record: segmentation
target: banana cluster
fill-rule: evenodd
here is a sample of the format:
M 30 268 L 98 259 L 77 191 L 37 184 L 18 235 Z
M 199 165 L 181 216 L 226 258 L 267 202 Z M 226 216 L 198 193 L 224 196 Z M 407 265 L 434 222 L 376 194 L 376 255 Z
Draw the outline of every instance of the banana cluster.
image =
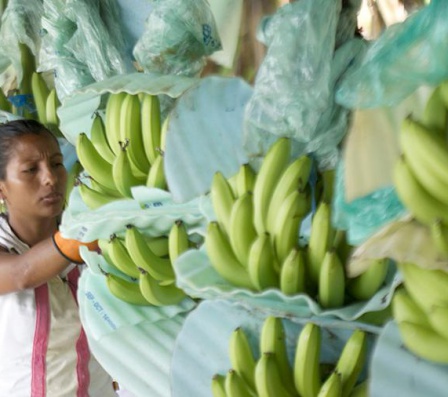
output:
M 409 115 L 402 123 L 400 133 L 400 142 L 402 153 L 394 168 L 394 183 L 398 196 L 415 219 L 429 227 L 431 235 L 438 250 L 443 255 L 448 255 L 448 157 L 447 130 L 448 95 L 448 83 L 443 83 L 434 90 L 427 103 L 422 117 L 418 120 Z
M 321 340 L 321 330 L 319 326 L 311 322 L 305 324 L 298 336 L 292 362 L 289 360 L 283 323 L 281 317 L 269 316 L 265 320 L 262 326 L 259 340 L 259 354 L 254 354 L 248 336 L 241 327 L 236 328 L 231 335 L 229 345 L 229 355 L 231 367 L 226 374 L 216 374 L 212 377 L 211 386 L 213 397 L 234 397 L 238 396 L 263 397 L 343 397 L 367 395 L 367 380 L 360 380 L 360 375 L 367 361 L 367 336 L 365 332 L 358 329 L 354 331 L 345 344 L 336 363 L 326 363 L 320 362 Z M 359 390 L 364 390 L 366 394 L 359 394 Z
M 394 319 L 399 329 L 403 342 L 408 349 L 418 356 L 433 362 L 448 364 L 448 272 L 441 270 L 425 269 L 414 263 L 404 262 L 397 264 L 403 278 L 404 282 L 402 287 L 396 290 L 392 299 L 392 311 Z
M 268 151 L 257 173 L 247 164 L 243 164 L 234 176 L 226 179 L 220 171 L 214 174 L 210 190 L 210 196 L 216 219 L 208 224 L 205 240 L 206 252 L 214 269 L 232 285 L 256 291 L 274 288 L 289 296 L 305 293 L 316 299 L 323 308 L 342 307 L 349 299 L 362 300 L 370 299 L 384 283 L 388 268 L 388 259 L 374 260 L 365 272 L 352 279 L 346 278 L 345 265 L 352 248 L 347 242 L 345 232 L 334 229 L 331 219 L 331 194 L 335 172 L 321 172 L 316 186 L 323 185 L 321 194 L 313 198 L 310 180 L 312 161 L 309 156 L 302 156 L 290 162 L 291 141 L 286 138 L 279 138 Z M 312 217 L 310 235 L 307 244 L 299 244 L 300 224 L 311 211 L 317 197 L 317 205 Z
M 217 220 L 208 224 L 205 241 L 206 250 L 213 266 L 222 277 L 234 285 L 256 290 L 261 290 L 271 287 L 279 287 L 282 270 L 301 266 L 298 244 L 300 224 L 311 209 L 311 195 L 308 183 L 312 163 L 310 157 L 304 156 L 290 162 L 291 141 L 286 138 L 281 138 L 268 150 L 257 174 L 247 163 L 242 165 L 236 175 L 226 179 L 221 172 L 215 172 L 210 189 L 210 197 Z M 286 262 L 291 263 L 283 267 Z
M 187 296 L 183 291 L 175 285 L 175 273 L 172 265 L 179 255 L 189 249 L 192 244 L 186 226 L 182 221 L 178 220 L 173 225 L 168 236 L 148 237 L 133 225 L 128 225 L 123 237 L 114 234 L 108 239 L 98 239 L 101 254 L 107 263 L 117 270 L 116 274 L 110 273 L 105 273 L 107 286 L 113 295 L 124 301 L 132 304 L 162 306 L 177 304 Z M 124 274 L 127 277 L 121 277 L 117 274 Z
M 167 190 L 167 185 L 165 177 L 162 145 L 163 136 L 161 121 L 159 100 L 157 96 L 144 93 L 138 94 L 131 94 L 124 92 L 110 94 L 106 104 L 104 120 L 99 113 L 95 113 L 89 137 L 86 133 L 80 133 L 76 143 L 76 150 L 79 161 L 90 178 L 90 184 L 79 182 L 79 192 L 83 201 L 89 208 L 94 209 L 118 199 L 132 198 L 131 188 L 140 185 Z

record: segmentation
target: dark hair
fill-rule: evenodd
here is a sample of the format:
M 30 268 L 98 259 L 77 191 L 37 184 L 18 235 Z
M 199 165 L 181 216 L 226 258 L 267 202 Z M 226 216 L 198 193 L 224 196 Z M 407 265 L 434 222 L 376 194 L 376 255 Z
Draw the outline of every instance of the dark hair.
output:
M 58 142 L 56 137 L 42 124 L 36 120 L 28 119 L 21 119 L 8 122 L 0 125 L 0 180 L 4 180 L 6 177 L 6 169 L 10 156 L 12 147 L 17 138 L 31 134 L 39 135 L 46 132 Z

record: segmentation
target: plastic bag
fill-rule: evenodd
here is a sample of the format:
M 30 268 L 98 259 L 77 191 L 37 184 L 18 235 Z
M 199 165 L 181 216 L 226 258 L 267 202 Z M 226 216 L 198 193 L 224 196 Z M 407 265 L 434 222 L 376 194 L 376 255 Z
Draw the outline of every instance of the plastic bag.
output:
M 324 0 L 302 0 L 280 7 L 276 14 L 262 21 L 258 35 L 260 40 L 268 46 L 267 52 L 256 77 L 253 95 L 246 108 L 244 124 L 244 145 L 255 168 L 260 156 L 264 155 L 271 144 L 280 136 L 287 136 L 293 138 L 293 155 L 297 157 L 305 153 L 314 153 L 321 169 L 335 167 L 338 151 L 337 146 L 347 131 L 348 111 L 334 102 L 334 88 L 337 81 L 352 61 L 365 47 L 362 40 L 354 38 L 355 31 L 349 36 L 347 32 L 347 15 L 340 21 L 341 2 Z
M 130 58 L 126 56 L 125 45 L 124 41 L 117 32 L 119 13 L 116 2 L 109 0 L 105 1 L 91 0 L 76 1 L 72 0 L 44 0 L 44 10 L 42 18 L 42 46 L 40 52 L 40 58 L 39 71 L 54 70 L 55 76 L 55 87 L 61 100 L 74 91 L 96 81 L 100 81 L 117 74 L 121 74 L 132 69 Z
M 348 108 L 369 108 L 383 106 L 392 106 L 399 103 L 421 85 L 436 85 L 448 78 L 448 54 L 446 50 L 448 46 L 448 3 L 444 0 L 432 0 L 429 5 L 410 15 L 404 22 L 395 24 L 387 28 L 379 38 L 371 43 L 364 57 L 358 62 L 354 63 L 342 77 L 338 84 L 336 92 L 336 102 Z
M 340 160 L 337 168 L 334 198 L 333 205 L 333 223 L 337 229 L 347 230 L 347 234 L 350 244 L 355 245 L 359 245 L 386 224 L 393 220 L 398 218 L 405 213 L 405 208 L 399 199 L 393 186 L 389 186 L 378 189 L 369 194 L 351 201 L 347 202 L 345 198 L 344 169 L 344 162 Z
M 167 74 L 198 76 L 205 64 L 205 56 L 221 49 L 221 42 L 209 4 L 206 0 L 166 0 L 155 2 L 146 22 L 146 30 L 135 45 L 133 52 L 135 58 L 146 72 L 157 72 Z
M 43 11 L 42 2 L 38 1 L 18 0 L 9 0 L 8 5 L 3 15 L 0 30 L 0 87 L 7 81 L 11 66 L 14 71 L 19 84 L 22 80 L 22 69 L 19 43 L 23 43 L 27 45 L 33 54 L 37 56 L 41 41 L 39 34 L 41 27 L 41 18 Z

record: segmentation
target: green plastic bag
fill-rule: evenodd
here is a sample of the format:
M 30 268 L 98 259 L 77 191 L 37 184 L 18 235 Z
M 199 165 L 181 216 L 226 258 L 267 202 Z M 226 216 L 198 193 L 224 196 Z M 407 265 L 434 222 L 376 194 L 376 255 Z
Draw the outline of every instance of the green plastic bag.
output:
M 205 65 L 205 57 L 218 50 L 222 47 L 213 15 L 207 0 L 164 0 L 154 2 L 152 9 L 146 21 L 146 27 L 145 31 L 135 45 L 133 55 L 145 72 L 156 72 L 166 74 L 181 75 L 195 77 L 199 75 Z
M 448 79 L 448 3 L 444 0 L 432 0 L 430 4 L 411 14 L 404 22 L 395 24 L 387 28 L 378 39 L 370 43 L 364 56 L 353 63 L 346 73 L 341 77 L 336 90 L 336 102 L 348 108 L 372 108 L 382 106 L 392 106 L 398 104 L 420 86 L 426 85 L 435 86 L 444 80 Z

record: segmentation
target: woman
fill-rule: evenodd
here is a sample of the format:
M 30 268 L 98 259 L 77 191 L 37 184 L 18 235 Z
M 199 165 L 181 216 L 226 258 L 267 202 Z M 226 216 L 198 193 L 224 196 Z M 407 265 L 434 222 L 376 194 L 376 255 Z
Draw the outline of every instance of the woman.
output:
M 6 212 L 0 216 L 0 397 L 59 397 L 116 396 L 111 379 L 90 354 L 86 338 L 81 326 L 76 299 L 76 288 L 79 275 L 79 247 L 82 243 L 64 238 L 58 231 L 58 223 L 64 206 L 67 175 L 57 139 L 41 124 L 32 120 L 19 120 L 0 125 L 0 203 L 6 207 Z M 95 248 L 95 242 L 88 247 Z

